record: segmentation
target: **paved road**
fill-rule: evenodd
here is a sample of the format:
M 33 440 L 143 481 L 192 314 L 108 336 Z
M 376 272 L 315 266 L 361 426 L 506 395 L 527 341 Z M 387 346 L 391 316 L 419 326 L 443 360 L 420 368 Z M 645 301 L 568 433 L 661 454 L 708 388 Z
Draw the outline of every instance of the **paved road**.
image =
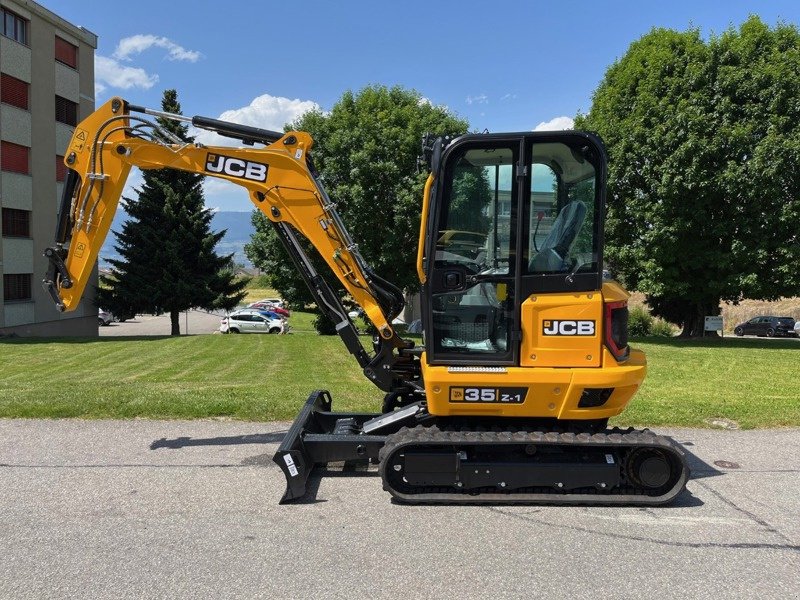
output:
M 658 509 L 617 508 L 495 507 L 410 507 L 391 503 L 374 471 L 350 475 L 333 472 L 311 479 L 312 497 L 302 504 L 278 506 L 284 478 L 270 460 L 287 424 L 216 422 L 109 422 L 0 420 L 0 598 L 158 598 L 189 597 L 292 598 L 442 597 L 795 598 L 800 585 L 800 430 L 752 431 L 665 430 L 687 447 L 695 475 L 677 505 Z M 737 462 L 740 468 L 716 468 L 714 461 Z

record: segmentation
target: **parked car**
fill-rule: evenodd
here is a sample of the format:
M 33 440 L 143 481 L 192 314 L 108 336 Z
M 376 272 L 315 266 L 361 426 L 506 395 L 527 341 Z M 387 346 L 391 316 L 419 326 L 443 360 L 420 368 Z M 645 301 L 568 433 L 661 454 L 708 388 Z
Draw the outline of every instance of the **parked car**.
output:
M 289 310 L 281 306 L 263 301 L 258 301 L 260 302 L 255 302 L 248 305 L 248 308 L 255 309 L 265 310 L 269 310 L 276 313 L 288 318 L 291 314 Z
M 795 328 L 795 320 L 791 317 L 758 316 L 738 325 L 733 329 L 736 336 L 751 335 L 772 337 L 775 336 L 788 336 L 793 337 L 797 335 Z
M 487 237 L 486 234 L 476 232 L 453 230 L 446 230 L 441 232 L 441 236 L 437 241 L 437 250 L 443 251 L 473 259 L 484 249 Z
M 131 312 L 124 312 L 120 313 L 114 313 L 114 322 L 124 322 L 130 319 L 135 318 L 135 314 Z
M 98 322 L 99 326 L 108 326 L 114 319 L 114 315 L 110 312 L 100 308 L 98 311 Z
M 283 299 L 277 298 L 267 298 L 257 301 L 260 303 L 269 304 L 281 308 L 285 308 L 285 303 Z
M 237 311 L 221 319 L 220 330 L 223 333 L 272 333 L 279 334 L 288 332 L 288 327 L 283 319 L 271 319 L 255 311 Z
M 270 319 L 276 319 L 285 320 L 288 318 L 273 309 L 251 308 L 241 309 L 235 312 L 240 314 L 247 313 L 259 314 L 266 317 Z

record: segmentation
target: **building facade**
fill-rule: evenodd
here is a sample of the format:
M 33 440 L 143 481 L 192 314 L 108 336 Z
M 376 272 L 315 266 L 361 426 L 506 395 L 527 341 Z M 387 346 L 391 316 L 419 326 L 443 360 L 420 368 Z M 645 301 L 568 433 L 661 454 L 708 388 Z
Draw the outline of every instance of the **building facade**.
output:
M 0 309 L 0 334 L 16 334 L 22 336 L 96 336 L 98 331 L 97 311 L 93 296 L 97 280 L 96 273 L 79 308 L 71 313 L 60 314 L 40 284 L 48 266 L 42 254 L 44 249 L 53 244 L 59 203 L 65 175 L 63 157 L 75 126 L 94 110 L 94 52 L 97 46 L 97 36 L 85 29 L 71 24 L 35 2 L 28 0 L 0 0 L 2 15 L 0 31 L 0 198 L 2 233 L 0 237 L 0 289 L 3 299 Z

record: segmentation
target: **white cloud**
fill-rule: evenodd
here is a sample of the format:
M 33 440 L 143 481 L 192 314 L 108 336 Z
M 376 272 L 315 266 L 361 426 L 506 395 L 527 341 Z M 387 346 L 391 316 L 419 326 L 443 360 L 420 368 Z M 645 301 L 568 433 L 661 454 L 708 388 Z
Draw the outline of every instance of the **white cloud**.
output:
M 282 132 L 284 125 L 295 120 L 310 110 L 320 110 L 320 106 L 315 102 L 310 100 L 291 99 L 264 94 L 253 99 L 249 105 L 225 111 L 216 118 L 220 120 Z M 242 187 L 214 177 L 205 177 L 203 187 L 206 205 L 216 207 L 222 210 L 248 210 L 252 208 L 246 192 Z M 241 146 L 241 142 L 207 130 L 192 127 L 189 134 L 196 138 L 196 142 L 210 146 Z
M 511 99 L 517 99 L 517 94 L 507 93 L 500 98 L 501 101 L 503 101 Z
M 138 34 L 133 36 L 122 38 L 113 54 L 114 59 L 125 61 L 130 61 L 132 55 L 141 53 L 153 47 L 161 48 L 167 50 L 167 59 L 172 60 L 195 62 L 202 56 L 200 52 L 186 49 L 166 37 L 149 34 Z
M 120 64 L 117 60 L 105 56 L 95 55 L 95 78 L 96 82 L 95 89 L 96 93 L 102 92 L 108 87 L 124 89 L 138 88 L 149 89 L 158 81 L 158 74 L 148 74 L 144 69 Z
M 248 106 L 225 111 L 217 119 L 276 131 L 283 131 L 284 125 L 296 119 L 308 111 L 321 109 L 318 104 L 310 100 L 291 99 L 264 94 L 253 99 Z M 195 136 L 197 142 L 206 145 L 218 145 L 233 146 L 242 145 L 238 141 L 221 136 L 213 132 L 192 127 L 191 135 Z
M 247 198 L 247 192 L 240 186 L 234 184 L 226 180 L 220 179 L 213 177 L 206 177 L 203 182 L 203 190 L 207 204 L 209 197 L 215 197 L 242 194 L 244 198 Z
M 160 80 L 157 74 L 150 74 L 141 68 L 123 64 L 132 61 L 131 57 L 154 47 L 166 50 L 168 59 L 173 60 L 195 62 L 202 56 L 199 52 L 186 49 L 167 38 L 148 34 L 139 34 L 121 39 L 111 57 L 95 55 L 95 94 L 99 95 L 110 87 L 125 90 L 133 88 L 148 89 Z
M 572 118 L 565 116 L 559 116 L 545 122 L 540 122 L 534 129 L 534 131 L 552 131 L 572 129 L 574 128 L 574 121 Z
M 469 105 L 474 103 L 479 104 L 488 104 L 489 100 L 487 94 L 481 94 L 476 96 L 468 96 L 465 101 Z

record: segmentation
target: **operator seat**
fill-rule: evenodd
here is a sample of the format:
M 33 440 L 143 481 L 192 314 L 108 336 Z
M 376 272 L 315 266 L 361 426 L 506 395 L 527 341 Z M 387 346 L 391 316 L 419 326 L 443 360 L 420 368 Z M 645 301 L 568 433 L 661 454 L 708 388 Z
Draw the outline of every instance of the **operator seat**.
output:
M 556 218 L 550 231 L 540 247 L 538 252 L 529 262 L 529 272 L 557 272 L 569 270 L 570 266 L 566 260 L 586 217 L 587 209 L 585 203 L 577 200 L 573 200 L 563 207 Z

